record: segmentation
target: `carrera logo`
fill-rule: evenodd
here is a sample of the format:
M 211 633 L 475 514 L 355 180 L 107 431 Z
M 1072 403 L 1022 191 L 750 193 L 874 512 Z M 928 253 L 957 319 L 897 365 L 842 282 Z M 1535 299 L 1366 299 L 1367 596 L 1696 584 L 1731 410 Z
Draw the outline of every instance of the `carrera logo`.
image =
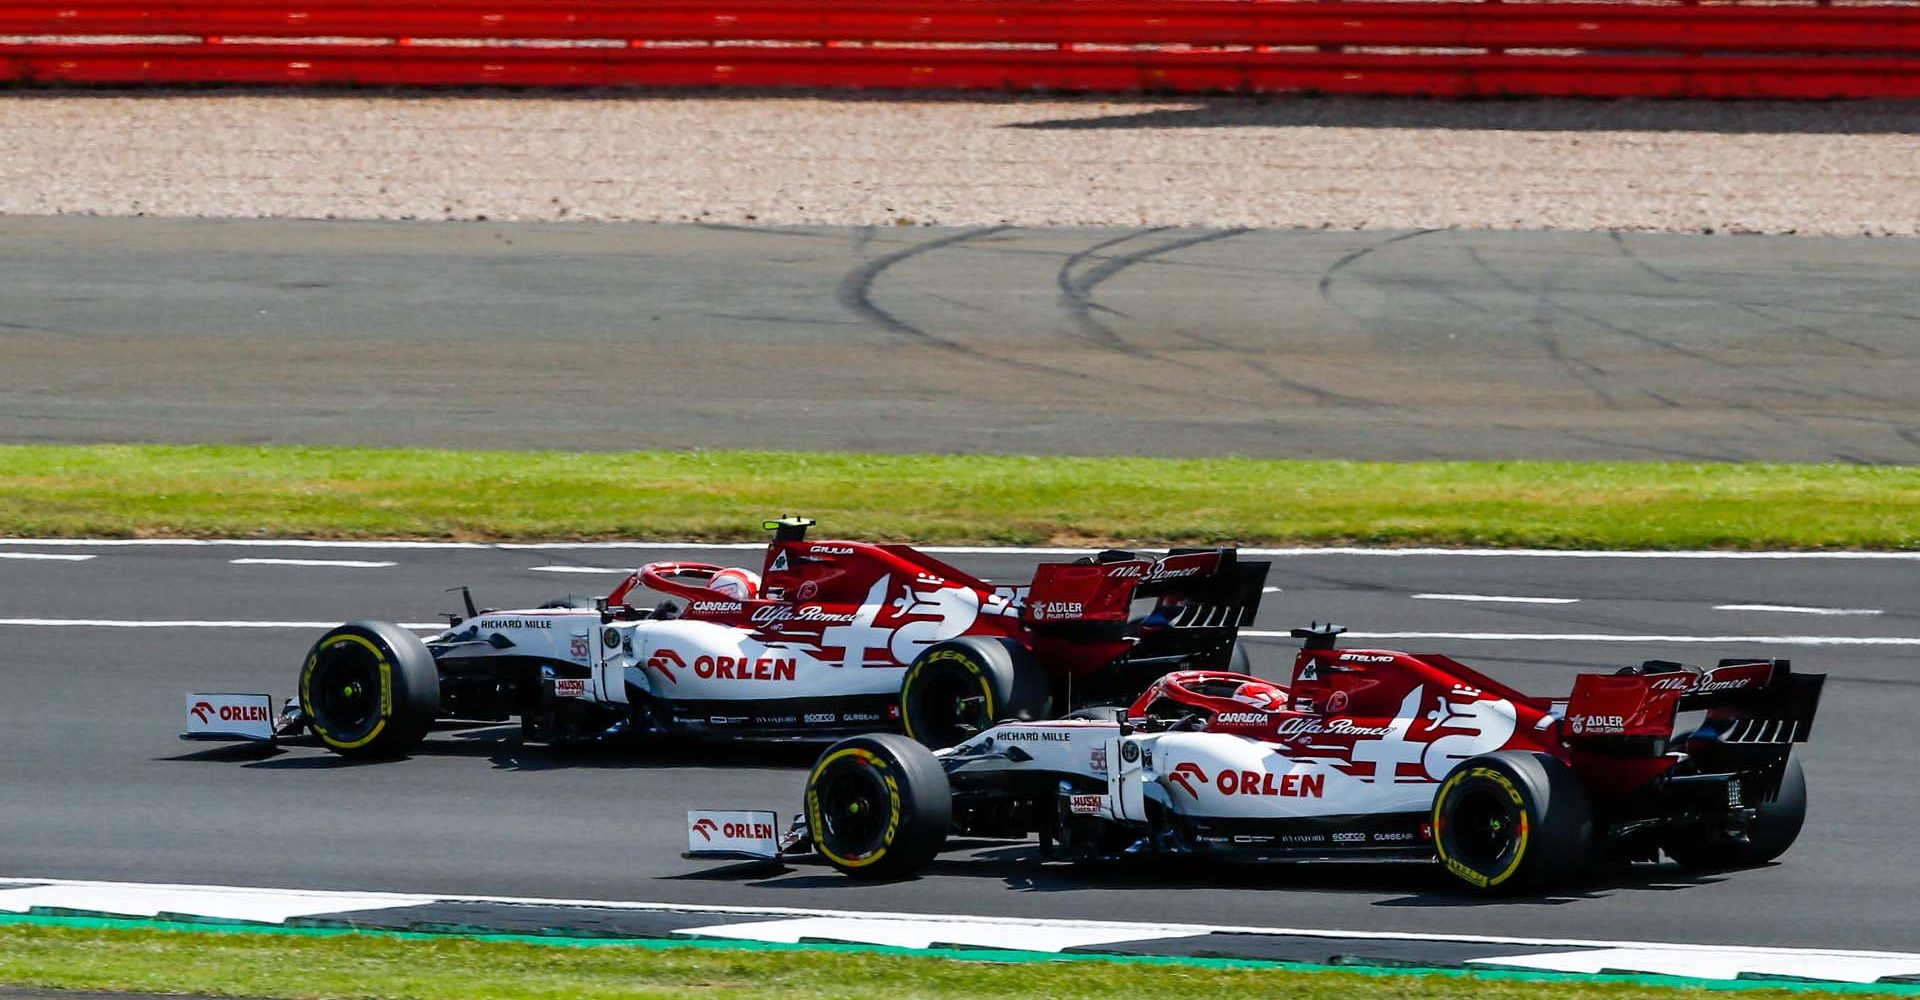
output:
M 1264 725 L 1270 718 L 1269 713 L 1261 712 L 1225 712 L 1214 716 L 1217 723 L 1225 725 Z
M 707 601 L 703 600 L 691 602 L 690 613 L 717 614 L 737 613 L 744 610 L 744 603 L 737 601 Z
M 1168 775 L 1168 780 L 1179 785 L 1192 797 L 1198 799 L 1199 793 L 1191 782 L 1196 780 L 1202 784 L 1211 784 L 1206 772 L 1198 765 L 1188 762 L 1181 762 Z
M 670 682 L 677 684 L 677 679 L 672 671 L 686 669 L 685 661 L 676 651 L 662 647 L 654 653 L 647 663 L 648 667 L 658 671 Z
M 191 709 L 192 714 L 198 718 L 200 722 L 205 723 L 210 721 L 211 714 L 214 710 L 212 704 L 206 701 L 199 701 Z
M 704 840 L 711 841 L 711 835 L 719 830 L 719 824 L 709 818 L 702 817 L 691 826 L 691 832 L 699 835 Z

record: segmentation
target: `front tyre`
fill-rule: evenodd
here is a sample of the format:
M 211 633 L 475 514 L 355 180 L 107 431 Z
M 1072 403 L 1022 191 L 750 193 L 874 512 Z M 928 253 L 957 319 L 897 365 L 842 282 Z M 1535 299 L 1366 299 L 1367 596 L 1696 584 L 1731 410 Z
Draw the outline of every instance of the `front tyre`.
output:
M 312 647 L 300 672 L 299 705 L 316 735 L 329 750 L 351 759 L 398 758 L 421 743 L 437 716 L 440 678 L 432 656 L 418 636 L 392 623 L 361 620 L 331 629 Z
M 836 870 L 866 881 L 910 876 L 931 861 L 943 845 L 951 823 L 951 794 L 947 776 L 932 753 L 916 742 L 895 734 L 876 734 L 843 739 L 824 752 L 808 776 L 805 801 L 808 829 L 816 849 Z
M 1440 859 L 1450 873 L 1472 888 L 1488 892 L 1515 891 L 1559 881 L 1583 869 L 1589 861 L 1592 841 L 1591 809 L 1586 793 L 1567 765 L 1550 755 L 1525 751 L 1505 751 L 1467 759 L 1454 769 L 1436 794 L 1431 821 L 1435 846 Z
M 1774 860 L 1795 842 L 1803 826 L 1806 810 L 1806 789 L 1804 773 L 1797 757 L 1791 755 L 1786 763 L 1780 789 L 1775 801 L 1757 806 L 1744 843 L 1734 841 L 1703 826 L 1687 827 L 1670 833 L 1662 845 L 1665 854 L 1681 865 L 1691 869 L 1711 871 L 1759 865 Z
M 917 655 L 903 679 L 901 694 L 902 719 L 907 735 L 927 747 L 942 748 L 962 743 L 1002 720 L 1029 721 L 1046 717 L 1052 708 L 1051 685 L 1047 672 L 1023 646 L 1006 639 L 972 636 L 935 643 Z

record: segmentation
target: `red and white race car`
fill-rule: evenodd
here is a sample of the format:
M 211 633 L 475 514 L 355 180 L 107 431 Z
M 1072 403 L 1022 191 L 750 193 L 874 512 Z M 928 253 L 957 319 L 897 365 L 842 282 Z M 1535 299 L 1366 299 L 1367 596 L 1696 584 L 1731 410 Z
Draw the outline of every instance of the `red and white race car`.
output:
M 690 563 L 649 563 L 594 605 L 483 612 L 473 609 L 425 641 L 391 622 L 356 622 L 329 631 L 312 646 L 300 672 L 298 701 L 276 719 L 266 695 L 189 695 L 187 737 L 270 739 L 309 729 L 330 749 L 349 756 L 396 756 L 417 745 L 437 719 L 504 721 L 518 716 L 527 739 L 588 742 L 633 732 L 813 739 L 896 727 L 932 746 L 952 745 L 1001 720 L 1046 718 L 1087 704 L 1125 703 L 1168 668 L 1229 666 L 1236 654 L 1235 636 L 1257 611 L 1268 564 L 1240 561 L 1232 549 L 1181 550 L 1157 559 L 1114 550 L 1066 563 L 1041 564 L 1030 584 L 996 586 L 905 545 L 807 540 L 808 519 L 768 521 L 774 534 L 759 571 Z M 642 590 L 667 596 L 640 602 Z
M 1691 867 L 1718 868 L 1760 863 L 1781 854 L 1798 837 L 1805 811 L 1805 779 L 1790 750 L 1809 734 L 1825 677 L 1794 672 L 1785 660 L 1727 660 L 1705 671 L 1657 660 L 1611 674 L 1581 674 L 1566 698 L 1532 698 L 1443 655 L 1335 648 L 1336 625 L 1294 630 L 1305 641 L 1286 687 L 1237 673 L 1180 670 L 1159 680 L 1118 718 L 1001 723 L 952 748 L 932 751 L 889 734 L 848 738 L 825 751 L 807 779 L 803 814 L 783 846 L 774 844 L 768 812 L 725 837 L 688 841 L 691 856 L 764 857 L 813 849 L 846 874 L 873 879 L 906 876 L 929 862 L 949 836 L 1039 838 L 1044 855 L 1067 860 L 1135 859 L 1158 854 L 1193 854 L 1240 861 L 1436 859 L 1463 883 L 1482 890 L 1544 885 L 1571 876 L 1594 859 L 1653 860 L 1661 852 Z M 1682 711 L 1703 713 L 1698 724 L 1675 732 Z

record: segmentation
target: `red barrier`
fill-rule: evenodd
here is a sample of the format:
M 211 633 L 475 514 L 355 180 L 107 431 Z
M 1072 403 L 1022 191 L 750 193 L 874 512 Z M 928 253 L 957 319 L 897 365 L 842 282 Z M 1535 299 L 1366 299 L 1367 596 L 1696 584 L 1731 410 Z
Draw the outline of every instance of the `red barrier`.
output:
M 0 80 L 93 84 L 267 83 L 416 85 L 659 86 L 709 85 L 1190 92 L 1311 91 L 1459 96 L 1534 95 L 1799 98 L 1920 96 L 1920 7 L 1694 4 L 1180 0 L 865 0 L 661 0 L 442 0 L 414 7 L 365 0 L 48 3 L 0 1 L 0 36 L 29 36 L 29 41 L 0 45 Z M 103 36 L 168 36 L 185 40 L 167 44 L 85 39 Z

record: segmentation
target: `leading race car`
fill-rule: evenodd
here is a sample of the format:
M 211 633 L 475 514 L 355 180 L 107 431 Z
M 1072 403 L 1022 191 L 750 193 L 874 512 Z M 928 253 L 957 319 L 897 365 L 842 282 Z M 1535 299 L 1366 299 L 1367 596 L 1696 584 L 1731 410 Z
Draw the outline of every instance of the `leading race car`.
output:
M 526 739 L 545 742 L 594 741 L 631 733 L 821 739 L 894 727 L 936 747 L 957 743 L 997 721 L 1039 719 L 1085 704 L 1125 702 L 1168 668 L 1230 666 L 1238 630 L 1256 614 L 1268 564 L 1239 560 L 1233 549 L 1178 550 L 1158 559 L 1117 551 L 1038 567 L 1029 585 L 995 586 L 908 546 L 806 539 L 811 520 L 791 518 L 765 524 L 774 534 L 759 572 L 694 563 L 644 565 L 606 597 L 581 608 L 564 601 L 529 610 L 480 612 L 472 607 L 426 641 L 394 623 L 356 622 L 328 631 L 311 647 L 298 677 L 299 698 L 276 719 L 267 695 L 188 695 L 187 737 L 273 739 L 310 729 L 328 749 L 353 757 L 396 757 L 417 746 L 437 720 L 520 721 Z M 642 587 L 668 596 L 662 603 L 636 606 Z
M 807 778 L 804 811 L 783 847 L 818 851 L 834 868 L 859 878 L 905 877 L 930 862 L 950 834 L 1021 838 L 1037 833 L 1045 857 L 1104 861 L 1183 853 L 1240 861 L 1434 859 L 1475 890 L 1504 890 L 1553 884 L 1597 859 L 1654 860 L 1661 851 L 1685 865 L 1715 869 L 1766 862 L 1786 850 L 1799 834 L 1805 810 L 1805 780 L 1791 747 L 1807 739 L 1825 677 L 1793 672 L 1787 660 L 1727 660 L 1706 671 L 1657 660 L 1611 674 L 1580 674 L 1567 698 L 1530 698 L 1443 655 L 1335 648 L 1338 625 L 1294 630 L 1304 641 L 1288 687 L 1225 671 L 1180 671 L 1159 679 L 1120 718 L 1001 724 L 938 753 L 886 734 L 847 739 L 826 750 Z M 769 821 L 726 830 L 729 856 L 766 855 Z M 1676 733 L 1677 712 L 1705 712 L 1697 727 Z M 690 856 L 706 853 L 690 836 Z

